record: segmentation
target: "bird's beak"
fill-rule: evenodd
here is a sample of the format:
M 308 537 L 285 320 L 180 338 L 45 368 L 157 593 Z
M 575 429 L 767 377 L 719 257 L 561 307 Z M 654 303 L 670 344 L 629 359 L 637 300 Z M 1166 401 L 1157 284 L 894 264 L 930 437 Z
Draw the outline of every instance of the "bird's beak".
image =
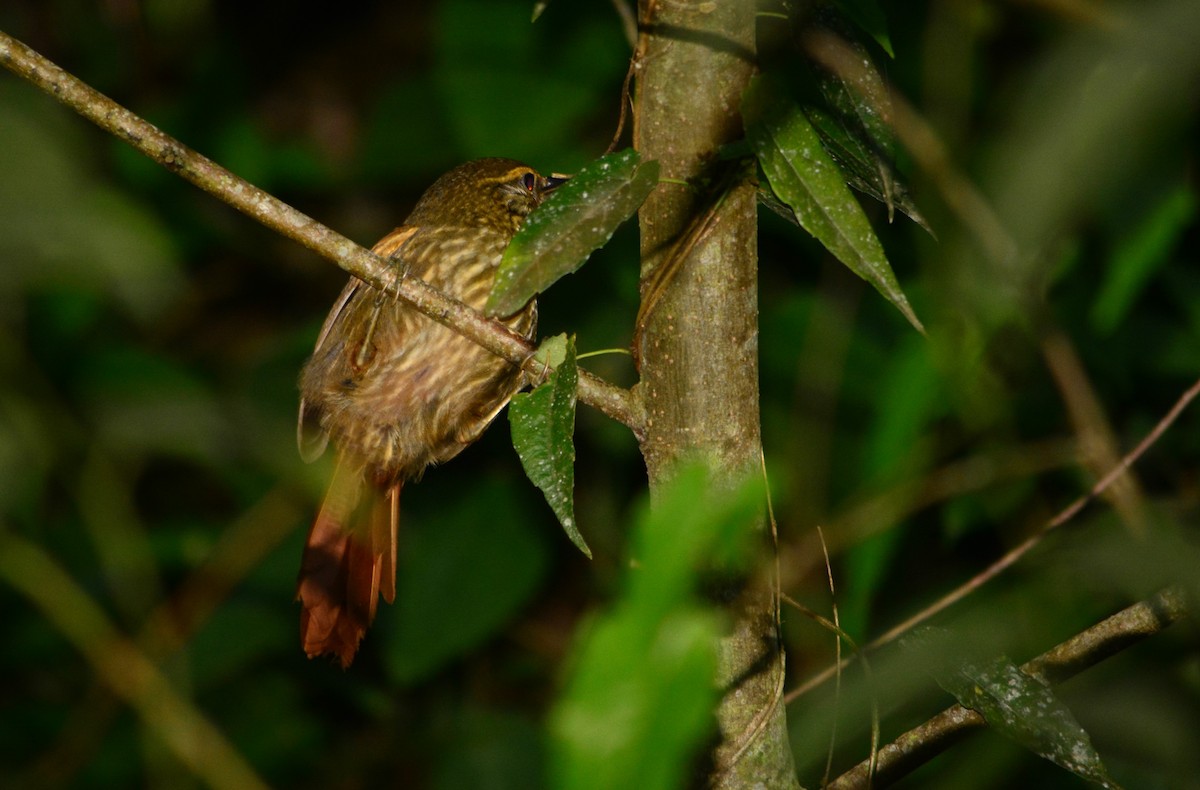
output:
M 570 176 L 559 174 L 552 174 L 546 178 L 542 190 L 543 193 L 551 192 L 570 179 Z

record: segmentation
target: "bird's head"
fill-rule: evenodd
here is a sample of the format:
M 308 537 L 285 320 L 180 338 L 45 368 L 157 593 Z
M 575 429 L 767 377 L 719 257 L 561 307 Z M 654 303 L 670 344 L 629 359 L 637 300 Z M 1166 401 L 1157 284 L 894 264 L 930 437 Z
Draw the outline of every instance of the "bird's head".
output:
M 528 166 L 518 161 L 504 158 L 485 158 L 471 161 L 452 169 L 437 180 L 421 197 L 406 224 L 436 227 L 488 227 L 510 236 L 514 235 L 528 215 L 541 203 L 545 196 L 566 179 L 558 177 L 544 177 Z

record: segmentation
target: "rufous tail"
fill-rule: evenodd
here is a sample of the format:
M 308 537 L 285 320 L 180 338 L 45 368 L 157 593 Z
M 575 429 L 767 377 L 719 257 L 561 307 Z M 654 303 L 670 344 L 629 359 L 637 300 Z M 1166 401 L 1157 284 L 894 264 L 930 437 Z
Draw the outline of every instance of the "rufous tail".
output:
M 367 483 L 360 468 L 349 463 L 342 457 L 338 461 L 328 492 L 308 535 L 300 569 L 297 596 L 302 605 L 301 634 L 303 647 L 309 658 L 327 654 L 335 655 L 344 669 L 351 664 L 363 637 L 374 618 L 379 595 L 391 604 L 395 598 L 395 563 L 399 497 L 402 483 L 398 482 L 383 490 Z

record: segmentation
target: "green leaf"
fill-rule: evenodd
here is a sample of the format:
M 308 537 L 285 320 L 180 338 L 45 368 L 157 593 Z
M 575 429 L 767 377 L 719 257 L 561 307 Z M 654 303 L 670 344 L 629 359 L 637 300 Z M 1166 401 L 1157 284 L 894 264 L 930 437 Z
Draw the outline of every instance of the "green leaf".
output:
M 549 360 L 561 353 L 561 360 L 545 382 L 530 393 L 519 393 L 511 400 L 508 411 L 513 443 L 528 477 L 544 494 L 571 541 L 590 559 L 592 555 L 576 524 L 573 505 L 575 452 L 573 442 L 578 374 L 573 339 L 561 334 L 544 342 L 537 352 Z
M 565 361 L 569 347 L 573 349 L 573 341 L 565 334 L 561 334 L 543 340 L 533 355 L 533 359 L 550 369 L 557 368 Z
M 509 315 L 565 275 L 577 270 L 594 250 L 604 245 L 619 225 L 635 213 L 658 182 L 659 167 L 657 161 L 642 162 L 636 150 L 625 149 L 594 161 L 553 192 L 527 220 L 507 248 L 485 310 L 488 315 Z
M 683 787 L 687 764 L 712 722 L 712 710 L 718 697 L 714 682 L 716 670 L 715 645 L 719 625 L 713 614 L 695 609 L 670 612 L 650 631 L 643 630 L 635 610 L 616 611 L 590 630 L 565 695 L 553 715 L 551 724 L 557 747 L 556 761 L 552 763 L 553 786 L 567 790 L 620 790 L 633 787 L 654 790 Z
M 749 87 L 743 101 L 743 112 L 748 138 L 773 192 L 795 212 L 798 222 L 840 260 L 892 302 L 918 331 L 925 332 L 899 285 L 880 244 L 865 215 L 846 185 L 841 171 L 825 151 L 820 137 L 797 106 L 761 78 L 755 78 Z
M 827 150 L 845 172 L 847 181 L 853 188 L 886 203 L 890 223 L 896 207 L 933 233 L 910 199 L 906 188 L 896 177 L 893 166 L 897 141 L 892 126 L 891 99 L 885 82 L 868 49 L 858 41 L 847 18 L 854 9 L 824 6 L 811 16 L 812 21 L 802 29 L 802 39 L 810 41 L 837 41 L 836 47 L 821 46 L 820 51 L 844 48 L 849 56 L 844 68 L 832 68 L 821 55 L 812 55 L 813 76 L 829 110 L 806 105 L 803 111 L 821 136 Z
M 549 719 L 552 736 L 551 785 L 566 790 L 615 790 L 634 787 L 644 790 L 664 790 L 686 786 L 689 765 L 713 725 L 712 710 L 717 700 L 715 642 L 721 623 L 714 612 L 699 605 L 694 594 L 700 570 L 714 562 L 724 562 L 753 532 L 752 526 L 761 516 L 762 489 L 760 479 L 732 489 L 715 485 L 704 466 L 695 464 L 680 469 L 673 482 L 661 491 L 654 508 L 638 519 L 631 541 L 637 565 L 627 570 L 618 602 L 582 632 L 564 694 Z
M 735 563 L 737 550 L 753 522 L 759 518 L 763 495 L 761 477 L 751 476 L 741 487 L 730 489 L 716 485 L 704 465 L 694 463 L 683 466 L 667 491 L 659 497 L 650 513 L 643 519 L 645 526 L 635 531 L 632 540 L 634 557 L 647 572 L 629 576 L 630 596 L 656 602 L 656 606 L 677 605 L 688 598 L 697 565 L 707 558 L 724 565 Z
M 1086 733 L 1070 711 L 1046 685 L 1026 674 L 1004 656 L 981 664 L 967 664 L 952 672 L 943 674 L 937 681 L 963 705 L 983 715 L 991 727 L 1037 754 L 1083 778 L 1105 787 L 1116 786 Z
M 1188 186 L 1179 186 L 1160 199 L 1137 225 L 1117 243 L 1110 259 L 1101 291 L 1091 309 L 1091 323 L 1101 334 L 1111 334 L 1126 315 L 1154 272 L 1167 264 L 1171 252 L 1196 216 L 1198 198 Z
M 807 118 L 819 134 L 826 150 L 843 171 L 847 184 L 856 190 L 889 206 L 889 221 L 891 208 L 898 209 L 932 235 L 933 231 L 910 197 L 906 185 L 897 178 L 888 157 L 866 143 L 853 131 L 830 115 L 817 108 L 807 107 L 804 111 Z
M 393 681 L 403 684 L 415 683 L 447 662 L 475 647 L 504 626 L 537 590 L 548 566 L 547 546 L 523 514 L 528 506 L 518 495 L 520 489 L 501 479 L 473 482 L 470 496 L 452 497 L 433 515 L 423 520 L 409 510 L 403 519 L 400 555 L 398 559 L 395 613 L 379 617 L 375 625 L 384 641 L 384 662 Z
M 895 136 L 890 124 L 891 106 L 887 88 L 866 47 L 856 40 L 844 19 L 833 9 L 814 14 L 814 23 L 804 29 L 804 35 L 819 42 L 828 40 L 829 44 L 819 46 L 813 53 L 814 74 L 820 92 L 832 110 L 844 121 L 860 129 L 864 133 L 864 139 L 885 158 L 889 160 L 894 156 L 896 145 Z M 824 62 L 827 56 L 843 65 L 834 69 L 831 63 Z M 833 55 L 836 50 L 845 50 L 845 58 Z
M 933 233 L 910 199 L 907 189 L 896 177 L 894 166 L 896 147 L 891 97 L 885 81 L 854 23 L 863 19 L 863 14 L 850 15 L 857 10 L 844 4 L 822 0 L 802 14 L 794 30 L 794 46 L 806 55 L 805 68 L 777 70 L 786 76 L 791 89 L 804 97 L 800 103 L 808 120 L 820 134 L 826 149 L 844 172 L 847 183 L 858 191 L 878 199 L 888 207 L 888 222 L 892 222 L 896 207 Z M 868 17 L 872 11 L 879 17 L 878 30 L 883 28 L 882 16 L 872 1 L 860 4 Z

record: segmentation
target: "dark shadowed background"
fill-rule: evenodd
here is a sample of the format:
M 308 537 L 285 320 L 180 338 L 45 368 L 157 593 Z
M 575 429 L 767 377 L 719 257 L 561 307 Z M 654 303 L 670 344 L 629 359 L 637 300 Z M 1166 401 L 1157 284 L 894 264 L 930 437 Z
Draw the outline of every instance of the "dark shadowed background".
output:
M 397 605 L 383 608 L 350 671 L 302 655 L 293 590 L 303 537 L 330 470 L 300 463 L 295 447 L 296 376 L 346 275 L 188 185 L 6 72 L 0 75 L 0 526 L 37 544 L 228 738 L 268 785 L 286 787 L 534 788 L 543 785 L 544 716 L 561 686 L 576 627 L 611 596 L 624 563 L 627 525 L 645 487 L 645 470 L 629 432 L 584 406 L 578 414 L 576 493 L 579 526 L 596 554 L 590 563 L 570 545 L 538 491 L 525 480 L 501 416 L 480 443 L 404 492 Z M 1195 60 L 1180 66 L 1178 80 L 1130 81 L 1146 51 L 1108 51 L 1110 26 L 1141 23 L 1139 4 L 931 1 L 886 5 L 894 60 L 875 48 L 875 62 L 940 135 L 957 167 L 978 182 L 1028 256 L 991 262 L 935 179 L 902 156 L 899 167 L 938 238 L 863 198 L 902 284 L 930 331 L 927 339 L 802 232 L 764 211 L 760 225 L 762 429 L 788 593 L 828 616 L 831 597 L 815 528 L 829 541 L 841 626 L 863 643 L 974 575 L 1053 516 L 1131 448 L 1200 374 L 1200 267 L 1197 260 Z M 316 4 L 214 0 L 7 0 L 0 9 L 0 27 L 200 152 L 367 247 L 394 227 L 438 173 L 475 156 L 514 156 L 545 172 L 571 172 L 604 152 L 615 129 L 630 47 L 609 1 L 558 0 L 532 25 L 528 0 Z M 1136 481 L 1053 535 L 1009 573 L 941 618 L 964 647 L 1025 660 L 1167 583 L 1200 579 L 1200 412 L 1187 412 L 1135 468 Z M 194 781 L 29 598 L 0 583 L 0 786 L 181 787 Z M 1200 772 L 1200 662 L 1194 625 L 1185 623 L 1075 680 L 1062 692 L 1117 778 L 1130 787 L 1192 786 Z M 637 233 L 630 227 L 541 300 L 541 334 L 575 331 L 580 352 L 630 345 L 638 297 Z M 988 732 L 928 766 L 909 787 L 1069 787 L 1084 783 Z M 953 701 L 897 651 L 881 653 L 876 667 L 885 741 Z M 789 717 L 802 784 L 819 783 L 834 717 L 832 683 L 792 702 Z M 785 612 L 792 686 L 833 660 L 833 636 L 805 617 Z M 846 672 L 835 765 L 864 758 L 870 720 L 860 673 Z M 625 386 L 636 381 L 629 357 L 607 354 L 584 366 Z

